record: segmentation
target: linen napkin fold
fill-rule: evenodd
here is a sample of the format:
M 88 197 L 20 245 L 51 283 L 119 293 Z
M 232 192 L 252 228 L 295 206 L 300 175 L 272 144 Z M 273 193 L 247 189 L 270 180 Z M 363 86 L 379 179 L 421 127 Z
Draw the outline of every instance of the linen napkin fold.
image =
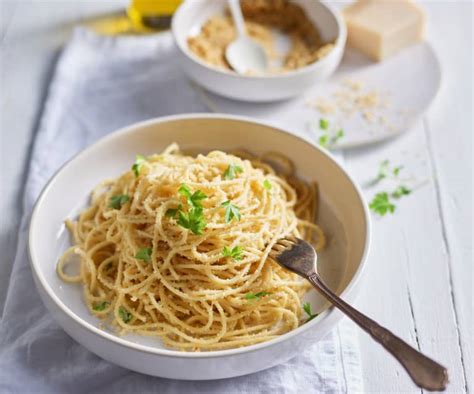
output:
M 151 392 L 170 393 L 354 393 L 362 391 L 360 360 L 356 333 L 353 324 L 345 320 L 323 340 L 311 346 L 304 352 L 285 364 L 252 375 L 217 381 L 177 381 L 147 376 L 126 370 L 101 359 L 71 339 L 55 322 L 40 301 L 31 274 L 26 249 L 29 220 L 34 202 L 47 181 L 62 164 L 76 153 L 106 134 L 134 122 L 159 116 L 180 113 L 209 111 L 201 94 L 189 82 L 180 70 L 171 36 L 167 33 L 144 37 L 102 37 L 83 29 L 77 29 L 59 59 L 38 130 L 31 160 L 24 199 L 24 209 L 15 259 L 0 328 L 0 393 L 146 393 Z

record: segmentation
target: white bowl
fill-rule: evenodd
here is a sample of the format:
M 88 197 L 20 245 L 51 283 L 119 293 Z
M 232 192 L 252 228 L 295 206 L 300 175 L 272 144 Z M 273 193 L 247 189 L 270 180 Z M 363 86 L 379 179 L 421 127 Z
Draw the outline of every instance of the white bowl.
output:
M 189 50 L 187 42 L 188 37 L 195 35 L 199 32 L 202 25 L 212 16 L 223 13 L 226 3 L 222 0 L 188 0 L 181 5 L 173 17 L 172 30 L 175 41 L 179 49 L 181 64 L 187 75 L 197 83 L 210 91 L 226 97 L 245 101 L 262 102 L 287 99 L 302 93 L 312 85 L 329 77 L 335 70 L 339 64 L 343 54 L 347 34 L 345 24 L 341 15 L 338 10 L 327 4 L 314 0 L 295 0 L 306 12 L 311 20 L 318 28 L 324 41 L 335 41 L 335 46 L 329 54 L 320 60 L 302 68 L 277 75 L 259 76 L 246 76 L 212 66 L 202 60 Z
M 58 258 L 69 244 L 69 237 L 63 223 L 65 218 L 74 217 L 87 202 L 91 190 L 102 180 L 116 176 L 129 168 L 137 153 L 148 155 L 161 151 L 172 142 L 178 142 L 182 148 L 206 151 L 217 148 L 226 151 L 241 147 L 259 154 L 271 150 L 284 153 L 294 161 L 300 176 L 319 181 L 321 202 L 318 221 L 327 233 L 329 241 L 327 249 L 319 255 L 318 268 L 330 286 L 350 302 L 354 300 L 368 251 L 370 228 L 368 211 L 359 189 L 351 178 L 326 152 L 287 132 L 246 118 L 222 115 L 193 114 L 160 118 L 136 124 L 109 135 L 85 150 L 62 167 L 46 186 L 38 200 L 32 216 L 29 235 L 29 249 L 32 271 L 41 298 L 53 316 L 68 334 L 88 349 L 105 359 L 129 369 L 147 374 L 169 378 L 195 380 L 226 378 L 256 372 L 286 361 L 299 353 L 310 344 L 324 337 L 342 317 L 341 313 L 328 305 L 315 291 L 309 292 L 307 298 L 321 314 L 310 322 L 274 340 L 246 347 L 228 350 L 194 353 L 165 349 L 159 339 L 134 335 L 120 336 L 99 329 L 99 320 L 90 314 L 83 301 L 81 285 L 62 282 L 56 274 L 55 268 Z

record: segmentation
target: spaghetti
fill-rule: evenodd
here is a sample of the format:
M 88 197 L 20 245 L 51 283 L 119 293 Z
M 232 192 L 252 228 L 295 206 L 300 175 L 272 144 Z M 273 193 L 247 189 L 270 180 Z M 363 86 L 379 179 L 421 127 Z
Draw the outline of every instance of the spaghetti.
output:
M 76 221 L 66 221 L 75 243 L 62 255 L 57 266 L 58 275 L 65 281 L 83 283 L 85 301 L 90 311 L 123 333 L 131 332 L 160 337 L 166 346 L 187 351 L 215 350 L 245 346 L 269 340 L 296 328 L 301 324 L 301 299 L 310 286 L 295 274 L 285 270 L 269 258 L 268 253 L 277 240 L 290 234 L 310 240 L 318 251 L 325 245 L 324 233 L 313 221 L 317 207 L 317 185 L 310 185 L 297 178 L 291 161 L 278 153 L 268 153 L 257 159 L 245 152 L 236 152 L 232 155 L 218 151 L 194 157 L 181 154 L 177 145 L 173 144 L 162 153 L 138 160 L 132 168 L 116 179 L 104 182 L 93 191 L 90 206 L 81 213 Z M 80 256 L 80 271 L 78 275 L 68 273 L 72 255 Z

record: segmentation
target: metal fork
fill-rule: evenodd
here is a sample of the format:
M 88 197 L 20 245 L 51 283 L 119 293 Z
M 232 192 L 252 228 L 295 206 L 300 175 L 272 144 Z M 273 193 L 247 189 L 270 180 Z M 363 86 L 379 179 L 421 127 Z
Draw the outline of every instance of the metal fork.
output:
M 444 391 L 448 382 L 448 374 L 447 369 L 418 351 L 388 330 L 352 307 L 335 294 L 323 281 L 317 272 L 317 254 L 313 247 L 304 240 L 294 237 L 288 237 L 279 240 L 273 247 L 269 256 L 283 267 L 305 278 L 328 300 L 357 324 L 396 358 L 408 373 L 416 385 L 422 388 L 433 391 Z

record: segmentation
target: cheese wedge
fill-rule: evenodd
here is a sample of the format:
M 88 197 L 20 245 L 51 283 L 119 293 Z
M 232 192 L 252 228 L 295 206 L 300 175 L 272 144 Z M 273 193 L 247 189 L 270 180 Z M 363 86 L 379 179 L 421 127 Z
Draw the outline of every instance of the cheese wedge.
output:
M 423 40 L 425 25 L 425 16 L 423 11 L 413 2 L 409 0 L 360 0 L 342 10 L 348 29 L 348 45 L 359 50 L 374 60 L 380 61 L 415 43 Z

